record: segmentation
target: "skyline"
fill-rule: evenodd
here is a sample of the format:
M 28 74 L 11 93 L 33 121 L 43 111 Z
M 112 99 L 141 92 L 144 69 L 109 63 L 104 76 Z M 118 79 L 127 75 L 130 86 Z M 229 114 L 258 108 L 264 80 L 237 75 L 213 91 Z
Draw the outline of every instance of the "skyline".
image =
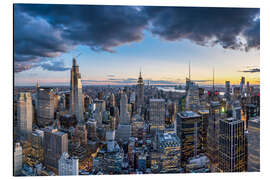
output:
M 259 74 L 259 62 L 260 54 L 259 49 L 260 27 L 259 9 L 253 8 L 205 8 L 161 7 L 109 6 L 29 5 L 15 4 L 14 9 L 14 70 L 15 86 L 26 85 L 34 85 L 38 80 L 41 85 L 49 85 L 58 84 L 69 85 L 70 69 L 73 57 L 80 56 L 76 58 L 79 65 L 83 84 L 90 83 L 106 85 L 113 84 L 130 84 L 130 82 L 136 83 L 141 67 L 144 80 L 152 80 L 152 83 L 173 84 L 184 83 L 188 73 L 188 62 L 191 61 L 191 80 L 207 81 L 203 84 L 212 84 L 212 68 L 215 68 L 215 84 L 224 84 L 226 80 L 230 80 L 232 84 L 239 84 L 241 76 L 245 76 L 247 81 L 251 84 L 259 84 L 260 79 Z M 163 21 L 169 16 L 170 21 Z M 39 28 L 39 32 L 33 30 Z M 130 17 L 134 21 L 129 21 Z M 70 16 L 70 12 L 74 15 Z

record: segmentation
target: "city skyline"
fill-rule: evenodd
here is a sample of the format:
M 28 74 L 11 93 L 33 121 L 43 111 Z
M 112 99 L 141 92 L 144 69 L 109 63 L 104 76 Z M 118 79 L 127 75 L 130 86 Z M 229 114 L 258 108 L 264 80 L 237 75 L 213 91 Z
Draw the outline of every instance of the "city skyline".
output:
M 200 81 L 200 84 L 212 84 L 212 68 L 215 68 L 215 84 L 224 84 L 226 80 L 230 80 L 232 85 L 240 83 L 240 77 L 244 76 L 249 83 L 258 85 L 260 81 L 259 52 L 259 21 L 259 9 L 253 8 L 206 8 L 160 7 L 110 6 L 76 6 L 54 5 L 37 5 L 15 4 L 14 9 L 14 77 L 15 86 L 35 85 L 37 81 L 43 86 L 58 85 L 69 85 L 69 76 L 72 58 L 76 57 L 81 72 L 83 85 L 131 85 L 136 83 L 141 68 L 145 83 L 151 80 L 150 84 L 159 84 L 176 85 L 185 83 L 185 79 L 188 75 L 188 64 L 191 60 L 191 79 Z M 171 17 L 171 22 L 163 23 L 164 13 Z M 212 29 L 215 25 L 220 26 L 222 33 Z M 70 22 L 60 16 L 61 12 L 70 18 Z M 44 31 L 34 32 L 33 28 L 42 28 Z M 127 18 L 133 18 L 135 22 L 130 24 Z M 101 19 L 108 24 L 102 25 Z M 72 11 L 74 16 L 67 15 Z M 115 13 L 113 17 L 109 17 L 111 13 Z M 173 27 L 179 28 L 177 32 Z M 107 36 L 101 36 L 105 32 Z M 100 10 L 105 13 L 100 14 Z M 201 22 L 197 22 L 200 17 Z M 90 29 L 95 24 L 95 28 Z M 123 13 L 127 16 L 122 17 Z M 206 24 L 209 20 L 210 25 Z M 106 32 L 107 27 L 110 31 Z

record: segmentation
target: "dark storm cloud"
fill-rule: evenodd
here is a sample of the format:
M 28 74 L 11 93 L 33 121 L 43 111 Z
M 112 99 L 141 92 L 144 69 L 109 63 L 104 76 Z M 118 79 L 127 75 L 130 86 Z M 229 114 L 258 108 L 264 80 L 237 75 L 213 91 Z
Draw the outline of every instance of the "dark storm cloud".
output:
M 220 45 L 224 48 L 229 49 L 243 49 L 247 51 L 253 48 L 260 49 L 260 26 L 259 9 L 231 8 L 186 8 L 164 7 L 143 7 L 121 6 L 95 6 L 55 5 L 42 5 L 16 4 L 14 8 L 14 50 L 15 70 L 18 66 L 18 71 L 30 69 L 36 65 L 28 66 L 27 62 L 32 64 L 41 65 L 44 60 L 52 59 L 75 48 L 78 45 L 85 45 L 96 51 L 101 51 L 114 52 L 115 47 L 143 40 L 143 31 L 146 30 L 163 39 L 170 41 L 174 41 L 188 39 L 197 44 L 204 46 Z
M 142 14 L 138 12 L 135 8 L 126 6 L 84 6 L 62 5 L 19 5 L 18 7 L 21 11 L 25 12 L 31 16 L 36 16 L 45 19 L 53 28 L 61 33 L 61 37 L 69 41 L 70 43 L 75 44 L 87 45 L 94 50 L 103 50 L 112 52 L 114 47 L 124 44 L 142 40 L 143 36 L 142 30 L 147 26 L 147 18 Z
M 241 71 L 238 72 L 251 73 L 255 73 L 260 72 L 260 69 L 258 68 L 252 68 L 254 69 L 250 69 Z
M 260 43 L 260 33 L 259 13 L 259 9 L 251 8 L 183 8 L 165 7 L 167 8 L 159 7 L 143 8 L 144 13 L 148 15 L 149 19 L 151 19 L 151 24 L 150 31 L 154 34 L 168 41 L 173 41 L 187 39 L 199 45 L 206 46 L 220 45 L 226 49 L 231 49 L 240 50 L 238 49 L 248 50 L 254 47 L 259 49 Z M 246 38 L 247 43 L 242 41 L 241 37 Z
M 65 66 L 63 62 L 64 61 L 53 61 L 55 62 L 50 62 L 44 63 L 40 65 L 42 69 L 43 68 L 44 70 L 53 71 L 65 71 L 71 69 L 67 67 L 65 67 Z

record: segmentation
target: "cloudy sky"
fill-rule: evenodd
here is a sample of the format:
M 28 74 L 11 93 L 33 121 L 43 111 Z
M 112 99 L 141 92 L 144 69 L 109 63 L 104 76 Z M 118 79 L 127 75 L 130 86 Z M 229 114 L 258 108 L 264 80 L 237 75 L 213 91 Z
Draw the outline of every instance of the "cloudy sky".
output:
M 151 7 L 117 6 L 39 5 L 14 4 L 14 61 L 15 85 L 34 85 L 37 80 L 43 85 L 69 85 L 70 69 L 73 56 L 77 59 L 84 84 L 130 84 L 135 83 L 141 68 L 144 80 L 151 80 L 151 84 L 172 84 L 183 83 L 188 74 L 188 65 L 191 61 L 191 78 L 201 83 L 208 83 L 212 76 L 212 69 L 215 68 L 215 79 L 218 84 L 224 84 L 224 80 L 230 80 L 232 84 L 238 84 L 242 75 L 253 84 L 258 84 L 260 71 L 259 63 L 260 55 L 260 22 L 259 9 L 253 8 L 202 8 L 180 7 Z

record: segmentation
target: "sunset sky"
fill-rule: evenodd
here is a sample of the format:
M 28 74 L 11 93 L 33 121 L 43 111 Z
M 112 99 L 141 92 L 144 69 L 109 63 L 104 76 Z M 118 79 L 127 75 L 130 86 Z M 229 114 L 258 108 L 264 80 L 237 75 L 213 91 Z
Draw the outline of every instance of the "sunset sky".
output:
M 204 84 L 208 84 L 212 78 L 212 69 L 215 68 L 215 80 L 217 84 L 224 84 L 225 80 L 230 80 L 232 84 L 239 84 L 242 75 L 252 84 L 259 84 L 260 65 L 260 24 L 259 9 L 253 8 L 197 8 L 175 7 L 146 7 L 124 6 L 100 6 L 38 5 L 15 4 L 14 9 L 14 59 L 15 85 L 34 85 L 38 80 L 41 85 L 69 85 L 70 69 L 73 56 L 77 59 L 84 84 L 131 84 L 135 83 L 141 68 L 144 80 L 151 80 L 151 84 L 174 84 L 183 83 L 188 75 L 188 65 L 191 61 L 191 80 L 197 80 Z

